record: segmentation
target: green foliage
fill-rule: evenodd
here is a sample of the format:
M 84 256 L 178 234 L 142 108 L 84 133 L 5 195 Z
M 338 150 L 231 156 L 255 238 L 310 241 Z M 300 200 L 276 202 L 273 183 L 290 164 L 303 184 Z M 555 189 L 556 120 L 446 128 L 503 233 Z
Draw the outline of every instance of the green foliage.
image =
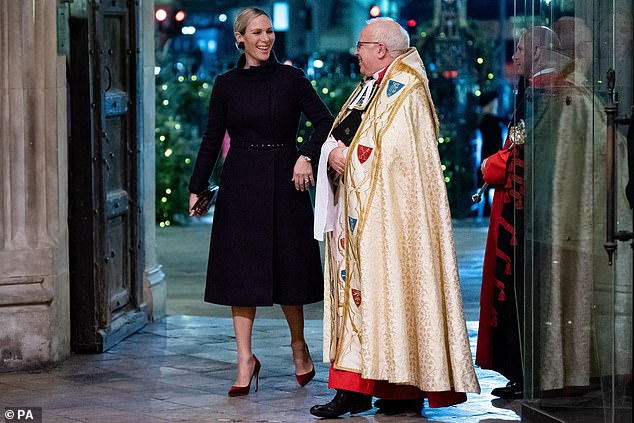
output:
M 200 132 L 207 114 L 211 85 L 208 81 L 202 81 L 194 76 L 187 78 L 183 76 L 159 74 L 156 79 L 156 127 L 155 131 L 156 149 L 156 220 L 162 228 L 176 222 L 183 222 L 188 214 L 189 196 L 188 184 L 200 143 Z
M 473 22 L 469 22 L 468 28 L 462 28 L 462 34 L 459 38 L 450 40 L 430 20 L 418 27 L 412 39 L 412 44 L 417 46 L 426 67 L 431 94 L 434 101 L 440 124 L 438 146 L 452 215 L 459 218 L 471 215 L 471 195 L 476 188 L 475 147 L 473 143 L 477 122 L 477 111 L 478 97 L 486 91 L 496 90 L 502 76 L 501 70 L 495 71 L 496 61 L 502 47 L 497 45 L 497 39 L 492 39 Z

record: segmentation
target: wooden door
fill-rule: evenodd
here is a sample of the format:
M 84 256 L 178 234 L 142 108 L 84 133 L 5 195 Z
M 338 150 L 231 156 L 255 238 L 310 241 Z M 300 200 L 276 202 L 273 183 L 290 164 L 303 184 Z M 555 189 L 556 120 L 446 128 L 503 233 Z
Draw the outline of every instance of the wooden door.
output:
M 142 291 L 144 261 L 142 239 L 143 217 L 142 196 L 140 120 L 137 107 L 141 89 L 140 52 L 137 33 L 139 5 L 131 0 L 91 0 L 85 7 L 71 12 L 71 70 L 69 75 L 71 90 L 71 129 L 69 169 L 71 304 L 71 345 L 76 352 L 102 352 L 143 326 L 146 322 Z

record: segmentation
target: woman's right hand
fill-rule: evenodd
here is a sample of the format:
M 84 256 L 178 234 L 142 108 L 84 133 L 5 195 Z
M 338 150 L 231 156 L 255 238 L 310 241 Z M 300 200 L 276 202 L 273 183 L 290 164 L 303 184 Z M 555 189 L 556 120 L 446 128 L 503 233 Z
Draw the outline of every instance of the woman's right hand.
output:
M 189 205 L 189 215 L 193 217 L 194 216 L 199 217 L 203 216 L 207 214 L 206 211 L 204 214 L 200 215 L 196 213 L 193 209 L 193 207 L 198 200 L 198 195 L 193 193 L 190 194 Z

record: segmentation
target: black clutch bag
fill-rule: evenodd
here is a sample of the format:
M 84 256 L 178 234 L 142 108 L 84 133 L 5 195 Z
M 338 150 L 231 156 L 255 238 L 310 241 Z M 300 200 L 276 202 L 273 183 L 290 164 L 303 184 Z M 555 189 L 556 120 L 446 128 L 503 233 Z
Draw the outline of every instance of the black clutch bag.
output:
M 199 194 L 198 195 L 198 199 L 192 208 L 196 215 L 202 216 L 208 211 L 212 203 L 216 202 L 215 201 L 219 186 L 214 186 L 206 189 Z
M 335 139 L 342 142 L 347 146 L 349 146 L 357 131 L 360 125 L 362 119 L 360 111 L 356 109 L 354 109 L 332 130 L 331 134 Z

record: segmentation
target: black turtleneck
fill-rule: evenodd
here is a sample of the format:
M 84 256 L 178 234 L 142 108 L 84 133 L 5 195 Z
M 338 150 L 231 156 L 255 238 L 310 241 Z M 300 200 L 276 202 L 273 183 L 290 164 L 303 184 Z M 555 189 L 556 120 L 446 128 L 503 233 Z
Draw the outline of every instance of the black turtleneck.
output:
M 320 149 L 333 122 L 333 118 L 302 71 L 294 67 L 280 64 L 272 54 L 271 59 L 260 66 L 244 68 L 246 62 L 243 54 L 239 60 L 237 67 L 217 77 L 211 95 L 207 127 L 202 138 L 202 142 L 189 187 L 191 192 L 198 193 L 206 188 L 215 162 L 218 156 L 226 130 L 231 138 L 231 143 L 283 144 L 295 145 L 300 116 L 302 111 L 313 125 L 314 130 L 311 138 L 299 144 L 298 153 L 310 157 L 315 163 L 319 159 Z

